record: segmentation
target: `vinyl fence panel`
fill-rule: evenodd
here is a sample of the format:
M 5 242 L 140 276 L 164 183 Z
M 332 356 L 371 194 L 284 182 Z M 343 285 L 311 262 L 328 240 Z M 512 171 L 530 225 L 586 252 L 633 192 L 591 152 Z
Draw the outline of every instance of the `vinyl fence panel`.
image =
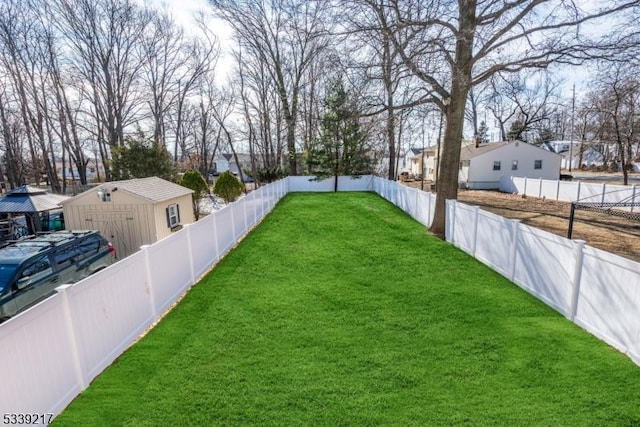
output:
M 580 196 L 581 190 L 580 192 L 581 182 L 568 182 L 564 181 L 560 182 L 560 186 L 556 200 L 565 201 L 576 201 Z
M 524 225 L 520 225 L 517 244 L 514 275 L 515 282 L 565 315 L 569 316 L 572 296 L 572 286 L 575 269 L 575 246 L 571 240 Z
M 594 203 L 617 203 L 625 201 L 630 202 L 635 201 L 640 203 L 640 192 L 636 186 L 628 186 L 605 184 L 551 180 L 546 180 L 511 177 L 508 178 L 504 177 L 501 179 L 500 190 L 504 192 L 524 194 L 533 197 L 544 197 L 549 199 L 569 202 L 580 201 Z M 620 207 L 618 209 L 638 211 L 640 208 Z
M 540 197 L 552 200 L 556 200 L 558 196 L 558 185 L 559 181 L 544 180 L 541 182 L 541 186 Z
M 606 189 L 602 184 L 580 183 L 580 192 L 579 201 L 600 203 L 604 200 L 602 200 L 604 192 L 602 191 Z
M 606 199 L 607 202 L 615 203 L 628 202 L 634 202 L 640 204 L 640 195 L 637 190 L 636 185 L 629 187 L 611 186 L 607 186 Z M 621 207 L 617 209 L 620 209 L 630 211 L 633 209 L 634 213 L 640 211 L 639 207 Z
M 2 345 L 0 353 L 0 376 L 2 383 L 0 387 L 0 413 L 22 413 L 57 414 L 73 400 L 82 390 L 75 360 L 76 356 L 72 349 L 72 338 L 67 325 L 63 297 L 56 295 L 24 312 L 0 326 L 0 341 Z
M 495 270 L 508 277 L 512 269 L 512 251 L 511 249 L 514 237 L 513 229 L 512 225 L 513 221 L 488 212 L 478 211 L 475 251 L 475 255 L 477 259 L 490 266 Z
M 213 221 L 214 217 L 210 215 L 201 219 L 195 223 L 188 226 L 191 248 L 191 258 L 193 263 L 195 276 L 199 277 L 214 265 L 219 258 L 219 254 L 215 242 L 216 238 Z
M 191 269 L 190 247 L 187 233 L 179 232 L 165 238 L 146 248 L 146 253 L 148 257 L 149 273 L 154 292 L 157 314 L 163 313 L 194 281 L 195 272 Z
M 527 196 L 536 197 L 540 197 L 541 190 L 542 180 L 538 179 L 527 179 L 526 182 L 526 188 L 524 192 Z
M 230 205 L 229 207 L 232 212 L 233 225 L 234 233 L 234 240 L 237 241 L 241 236 L 245 234 L 246 230 L 246 221 L 244 207 L 245 209 L 245 205 L 244 198 L 236 203 Z
M 289 192 L 331 192 L 334 188 L 334 178 L 332 177 L 321 180 L 314 180 L 314 176 L 291 176 L 287 178 L 289 183 Z
M 229 205 L 216 212 L 212 213 L 212 216 L 215 216 L 215 230 L 219 253 L 221 255 L 227 252 L 235 243 L 236 239 L 234 235 L 233 218 L 233 213 Z
M 476 226 L 477 208 L 460 203 L 456 203 L 453 212 L 453 219 L 454 237 L 453 244 L 468 253 L 473 255 L 476 239 Z
M 583 268 L 581 276 L 580 290 L 577 308 L 576 322 L 588 330 L 622 351 L 630 355 L 638 364 L 640 361 L 640 264 L 624 258 L 593 248 L 586 246 L 584 250 Z
M 372 175 L 366 175 L 355 178 L 348 176 L 342 176 L 338 178 L 338 191 L 370 191 L 372 186 Z
M 430 227 L 433 216 L 432 213 L 432 198 L 430 193 L 419 191 L 421 192 L 417 192 L 417 209 L 415 217 L 416 220 L 426 227 Z

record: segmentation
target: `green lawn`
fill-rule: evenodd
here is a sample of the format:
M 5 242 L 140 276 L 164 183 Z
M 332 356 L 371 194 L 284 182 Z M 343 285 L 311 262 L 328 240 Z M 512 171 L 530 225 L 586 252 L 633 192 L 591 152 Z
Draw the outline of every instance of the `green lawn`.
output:
M 376 195 L 361 193 L 301 194 L 287 196 L 267 219 L 213 270 L 153 331 L 114 363 L 56 421 L 57 425 L 135 426 L 226 425 L 523 425 L 566 426 L 640 425 L 640 369 L 623 355 L 594 338 L 493 271 L 444 242 L 430 236 L 422 226 Z

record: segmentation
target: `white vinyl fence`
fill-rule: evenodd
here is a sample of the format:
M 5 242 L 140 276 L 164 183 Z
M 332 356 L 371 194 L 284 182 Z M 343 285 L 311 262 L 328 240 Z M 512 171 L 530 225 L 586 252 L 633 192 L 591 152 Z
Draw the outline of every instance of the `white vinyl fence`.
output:
M 528 196 L 569 202 L 578 201 L 593 203 L 617 203 L 623 201 L 640 203 L 640 191 L 636 185 L 630 186 L 615 185 L 603 183 L 602 184 L 588 183 L 577 181 L 557 181 L 516 177 L 501 178 L 500 191 L 510 193 L 516 193 Z M 635 212 L 640 210 L 638 207 L 625 208 Z
M 587 246 L 581 241 L 571 240 L 521 224 L 518 220 L 511 220 L 453 200 L 447 200 L 446 235 L 447 240 L 509 279 L 596 336 L 628 355 L 635 363 L 640 365 L 640 263 Z M 373 190 L 426 226 L 432 223 L 436 196 L 400 184 L 376 177 L 373 181 Z M 560 193 L 569 197 L 573 188 L 577 197 L 582 186 L 583 194 L 596 194 L 600 196 L 606 192 L 606 186 L 596 186 L 605 192 L 597 193 L 593 186 L 577 183 L 536 180 L 528 180 L 526 188 L 538 194 L 527 193 L 532 196 L 538 197 L 550 188 L 561 189 Z M 518 185 L 524 184 L 525 179 L 514 179 Z
M 0 414 L 59 414 L 98 375 L 120 355 L 182 295 L 256 224 L 262 219 L 289 190 L 287 179 L 263 187 L 218 211 L 156 243 L 73 285 L 62 285 L 54 296 L 0 325 Z
M 449 199 L 447 203 L 447 240 L 508 278 L 576 323 L 629 356 L 636 364 L 640 364 L 640 263 L 587 246 L 581 241 L 571 240 L 521 224 L 516 220 L 510 220 Z
M 205 218 L 74 285 L 60 287 L 57 294 L 0 326 L 0 413 L 20 413 L 59 414 L 91 381 L 120 355 L 172 304 L 268 213 L 286 193 L 300 191 L 333 191 L 333 180 L 314 181 L 306 177 L 290 177 L 268 185 Z M 454 201 L 447 201 L 447 240 L 516 283 L 595 335 L 630 356 L 636 363 L 640 365 L 640 264 L 587 246 L 582 241 L 572 241 Z M 435 209 L 435 195 L 377 177 L 365 176 L 358 179 L 340 177 L 339 191 L 373 191 L 400 208 L 425 226 L 431 226 Z

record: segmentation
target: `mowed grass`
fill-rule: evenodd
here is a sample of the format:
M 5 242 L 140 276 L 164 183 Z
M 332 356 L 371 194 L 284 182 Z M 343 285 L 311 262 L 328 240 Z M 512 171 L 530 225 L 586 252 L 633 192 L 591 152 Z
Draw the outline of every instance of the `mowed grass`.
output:
M 299 194 L 287 196 L 267 219 L 214 269 L 156 328 L 112 365 L 55 421 L 56 425 L 134 426 L 225 425 L 315 425 L 338 426 L 379 425 L 520 425 L 566 426 L 640 425 L 640 369 L 623 355 L 582 330 L 488 268 L 449 245 L 429 235 L 425 228 L 376 195 L 363 193 L 332 194 Z

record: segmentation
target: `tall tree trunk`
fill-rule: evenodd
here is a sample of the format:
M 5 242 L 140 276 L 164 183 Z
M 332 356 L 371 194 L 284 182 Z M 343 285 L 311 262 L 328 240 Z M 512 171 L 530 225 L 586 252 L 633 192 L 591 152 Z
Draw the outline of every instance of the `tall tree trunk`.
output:
M 442 154 L 442 161 L 439 172 L 440 182 L 437 188 L 437 194 L 434 218 L 431 226 L 430 231 L 441 239 L 445 239 L 446 223 L 446 201 L 450 199 L 457 199 L 458 181 L 461 144 L 463 133 L 466 103 L 472 80 L 472 65 L 473 39 L 476 22 L 476 4 L 474 0 L 464 1 L 460 0 L 461 5 L 459 9 L 459 27 L 458 32 L 459 36 L 456 42 L 455 58 L 452 71 L 453 76 L 452 80 L 450 105 L 441 105 L 445 108 L 446 118 L 445 138 Z

